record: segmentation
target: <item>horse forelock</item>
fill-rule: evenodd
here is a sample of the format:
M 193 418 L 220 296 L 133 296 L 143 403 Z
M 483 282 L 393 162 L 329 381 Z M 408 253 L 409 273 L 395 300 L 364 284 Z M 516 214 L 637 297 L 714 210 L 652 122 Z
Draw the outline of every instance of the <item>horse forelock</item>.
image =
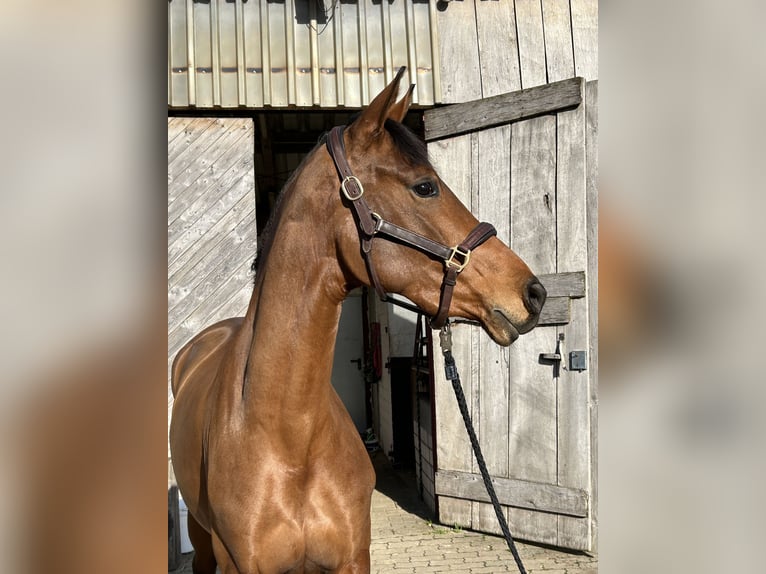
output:
M 422 139 L 404 124 L 387 118 L 384 124 L 384 128 L 391 138 L 397 150 L 401 153 L 405 160 L 414 166 L 421 166 L 432 167 L 428 155 L 426 142 Z M 348 119 L 348 125 L 353 124 L 360 116 L 362 112 L 357 112 Z
M 421 166 L 432 167 L 428 157 L 428 152 L 426 143 L 406 126 L 401 123 L 388 119 L 385 122 L 385 129 L 391 137 L 395 146 L 402 155 L 404 159 L 414 166 Z

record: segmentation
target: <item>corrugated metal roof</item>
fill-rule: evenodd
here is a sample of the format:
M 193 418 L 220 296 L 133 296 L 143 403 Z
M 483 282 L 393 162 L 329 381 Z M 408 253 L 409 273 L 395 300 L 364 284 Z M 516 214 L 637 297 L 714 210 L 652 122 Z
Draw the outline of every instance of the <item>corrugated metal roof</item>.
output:
M 413 104 L 431 105 L 441 100 L 435 3 L 422 0 L 168 0 L 168 105 L 172 107 L 221 108 L 302 107 L 362 107 L 393 78 L 398 66 L 407 65 L 411 83 L 417 84 Z

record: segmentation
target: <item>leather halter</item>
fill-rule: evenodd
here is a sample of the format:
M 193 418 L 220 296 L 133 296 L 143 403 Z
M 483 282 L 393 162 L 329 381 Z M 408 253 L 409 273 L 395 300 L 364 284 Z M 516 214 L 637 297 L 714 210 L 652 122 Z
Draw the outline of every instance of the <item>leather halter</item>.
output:
M 445 272 L 441 288 L 440 302 L 436 315 L 430 320 L 432 328 L 441 328 L 447 321 L 454 288 L 459 274 L 468 264 L 472 250 L 479 246 L 496 234 L 496 230 L 491 224 L 484 222 L 478 224 L 461 243 L 453 247 L 449 247 L 391 223 L 371 210 L 363 197 L 364 189 L 360 180 L 354 176 L 346 158 L 343 136 L 344 126 L 335 126 L 329 133 L 326 140 L 326 146 L 334 162 L 341 181 L 340 187 L 342 194 L 348 201 L 355 216 L 361 243 L 361 248 L 370 279 L 382 301 L 392 303 L 422 314 L 429 315 L 418 307 L 391 297 L 381 285 L 371 258 L 372 241 L 377 235 L 392 239 L 436 257 L 444 262 Z

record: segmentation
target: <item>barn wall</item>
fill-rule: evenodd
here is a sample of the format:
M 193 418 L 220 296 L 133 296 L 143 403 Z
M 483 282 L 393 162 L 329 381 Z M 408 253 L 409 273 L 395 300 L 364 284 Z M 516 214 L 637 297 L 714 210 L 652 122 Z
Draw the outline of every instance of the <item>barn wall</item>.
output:
M 193 336 L 206 326 L 224 318 L 244 315 L 252 290 L 250 266 L 256 251 L 255 188 L 253 161 L 253 122 L 249 119 L 199 118 L 168 118 L 168 367 L 179 349 Z M 168 408 L 172 407 L 172 395 L 168 386 Z
M 299 107 L 356 108 L 365 105 L 391 80 L 398 66 L 407 65 L 410 82 L 417 85 L 413 103 L 424 106 L 463 102 L 577 76 L 597 80 L 597 29 L 598 9 L 597 0 L 465 0 L 441 3 L 412 0 L 324 2 L 325 10 L 318 9 L 316 2 L 305 0 L 278 2 L 270 0 L 228 1 L 169 0 L 168 5 L 168 105 L 172 107 L 225 108 Z
M 598 0 L 464 0 L 450 2 L 445 10 L 437 11 L 437 22 L 439 31 L 440 103 L 460 103 L 519 90 L 578 76 L 590 80 L 598 79 Z

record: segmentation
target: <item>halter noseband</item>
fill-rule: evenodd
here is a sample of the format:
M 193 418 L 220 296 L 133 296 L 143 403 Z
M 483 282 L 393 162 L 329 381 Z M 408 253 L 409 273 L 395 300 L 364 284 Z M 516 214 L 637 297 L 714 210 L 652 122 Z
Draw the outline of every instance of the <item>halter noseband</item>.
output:
M 340 189 L 343 195 L 349 202 L 355 217 L 360 238 L 362 251 L 370 279 L 382 301 L 392 303 L 422 314 L 427 315 L 421 308 L 390 297 L 381 284 L 371 258 L 372 240 L 378 235 L 395 239 L 408 246 L 435 256 L 443 261 L 445 266 L 445 274 L 442 282 L 440 303 L 436 315 L 431 318 L 431 327 L 440 329 L 447 321 L 454 288 L 456 284 L 458 274 L 468 265 L 472 250 L 479 246 L 496 234 L 496 229 L 489 223 L 481 222 L 471 231 L 461 243 L 453 247 L 449 247 L 391 223 L 370 209 L 363 197 L 364 189 L 360 180 L 354 176 L 346 158 L 343 136 L 344 126 L 335 126 L 329 133 L 326 140 L 326 145 L 341 179 Z

